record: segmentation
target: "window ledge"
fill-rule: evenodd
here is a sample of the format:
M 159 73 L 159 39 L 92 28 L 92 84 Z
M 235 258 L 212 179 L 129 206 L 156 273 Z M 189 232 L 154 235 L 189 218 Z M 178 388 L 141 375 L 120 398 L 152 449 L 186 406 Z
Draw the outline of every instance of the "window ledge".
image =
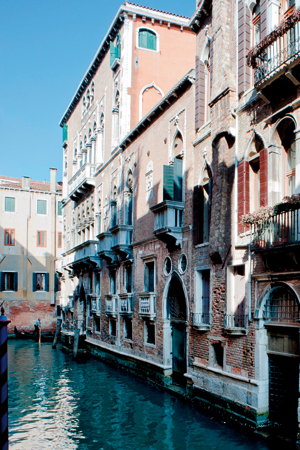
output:
M 239 336 L 248 334 L 248 330 L 245 328 L 224 328 L 224 332 L 229 335 L 234 336 Z
M 209 242 L 205 242 L 205 243 L 195 245 L 195 248 L 200 248 L 209 246 Z
M 211 330 L 211 325 L 209 324 L 194 324 L 192 325 L 195 330 L 200 331 L 207 331 Z

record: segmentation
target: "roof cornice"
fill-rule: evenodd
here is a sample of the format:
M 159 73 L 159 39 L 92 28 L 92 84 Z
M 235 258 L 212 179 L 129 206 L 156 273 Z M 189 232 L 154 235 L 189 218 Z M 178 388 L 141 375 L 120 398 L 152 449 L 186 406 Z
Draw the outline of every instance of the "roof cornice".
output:
M 209 17 L 212 0 L 201 0 L 198 6 L 198 7 L 193 15 L 190 20 L 189 23 L 190 28 L 194 31 L 197 31 L 201 26 L 201 25 L 208 15 Z
M 132 16 L 136 15 L 177 25 L 186 28 L 190 28 L 190 20 L 187 18 L 160 11 L 155 10 L 137 5 L 131 4 L 129 2 L 125 2 L 125 4 L 120 7 L 99 47 L 92 61 L 80 83 L 73 98 L 62 117 L 59 124 L 62 127 L 68 120 L 78 103 L 82 95 L 91 81 L 101 63 L 109 48 L 111 39 L 114 39 L 122 25 L 123 21 L 126 16 Z

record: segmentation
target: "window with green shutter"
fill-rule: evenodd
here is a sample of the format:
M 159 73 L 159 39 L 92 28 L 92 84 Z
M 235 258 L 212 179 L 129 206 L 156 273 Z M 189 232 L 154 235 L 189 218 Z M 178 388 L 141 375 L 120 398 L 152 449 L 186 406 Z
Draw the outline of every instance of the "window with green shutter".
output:
M 116 59 L 119 60 L 121 56 L 121 41 L 120 34 L 118 34 L 116 38 L 115 44 L 112 40 L 110 43 L 110 67 L 112 67 L 113 66 Z M 115 69 L 115 66 L 114 67 Z
M 42 214 L 46 215 L 47 213 L 47 201 L 45 200 L 37 200 L 37 214 Z
M 139 30 L 138 39 L 138 47 L 157 51 L 157 38 L 156 34 L 152 31 L 147 29 L 141 29 Z
M 57 210 L 57 215 L 62 215 L 62 201 L 58 201 Z
M 5 211 L 8 212 L 15 212 L 15 198 L 13 197 L 5 197 Z
M 68 137 L 68 128 L 67 124 L 64 123 L 63 126 L 63 142 L 67 141 Z

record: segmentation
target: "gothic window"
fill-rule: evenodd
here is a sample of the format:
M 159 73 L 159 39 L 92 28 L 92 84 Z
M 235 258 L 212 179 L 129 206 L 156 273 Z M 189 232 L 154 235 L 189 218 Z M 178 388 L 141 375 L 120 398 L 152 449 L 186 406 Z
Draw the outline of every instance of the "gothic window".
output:
M 120 94 L 118 90 L 116 92 L 113 110 L 112 109 L 113 117 L 113 147 L 115 147 L 119 142 L 119 119 L 120 99 Z
M 289 195 L 290 196 L 295 193 L 295 172 L 296 162 L 295 139 L 295 125 L 291 118 L 287 117 L 280 122 L 277 128 L 277 132 L 281 142 L 281 161 L 278 163 L 280 172 L 277 175 L 280 181 L 281 187 L 281 196 L 280 200 L 285 196 Z
M 194 245 L 201 244 L 209 241 L 210 228 L 211 214 L 212 192 L 213 181 L 212 177 L 212 173 L 210 168 L 207 163 L 203 171 L 201 183 L 200 185 L 194 187 L 193 214 L 193 219 L 194 223 L 193 228 L 193 237 Z
M 111 228 L 115 227 L 117 224 L 117 190 L 116 186 L 114 186 L 113 193 L 113 198 L 111 202 Z
M 99 132 L 97 136 L 96 149 L 96 164 L 98 164 L 102 162 L 103 161 L 103 157 L 104 137 L 104 115 L 105 114 L 101 113 L 100 120 Z M 94 127 L 96 130 L 96 123 L 94 123 Z
M 155 290 L 155 265 L 154 261 L 149 261 L 151 262 L 146 262 L 144 266 L 144 286 L 145 292 L 154 292 Z
M 250 205 L 250 212 L 256 211 L 260 208 L 261 204 L 261 191 L 260 187 L 261 183 L 260 162 L 260 151 L 263 150 L 263 142 L 256 136 L 253 140 L 250 148 L 249 157 L 249 179 L 250 187 L 249 185 Z
M 130 225 L 134 224 L 133 223 L 133 176 L 131 171 L 130 171 L 127 178 L 127 189 L 125 193 L 125 224 Z

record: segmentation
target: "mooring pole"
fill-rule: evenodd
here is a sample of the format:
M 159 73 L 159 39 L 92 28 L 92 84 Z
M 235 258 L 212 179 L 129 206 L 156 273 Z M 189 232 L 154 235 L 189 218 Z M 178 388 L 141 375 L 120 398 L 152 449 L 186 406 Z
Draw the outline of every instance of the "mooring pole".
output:
M 4 309 L 2 305 L 1 311 L 0 322 L 0 434 L 0 450 L 8 450 L 8 371 L 7 348 L 7 326 L 11 321 L 6 318 Z

